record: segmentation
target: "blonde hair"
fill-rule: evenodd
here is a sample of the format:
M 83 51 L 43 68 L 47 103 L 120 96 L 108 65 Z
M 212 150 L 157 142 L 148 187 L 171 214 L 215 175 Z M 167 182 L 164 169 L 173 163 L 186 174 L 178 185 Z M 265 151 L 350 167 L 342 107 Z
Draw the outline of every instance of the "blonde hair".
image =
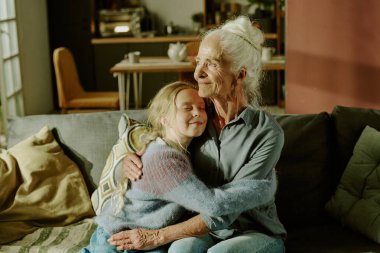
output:
M 162 123 L 162 119 L 165 118 L 170 121 L 175 117 L 176 107 L 175 100 L 179 92 L 186 89 L 193 89 L 198 90 L 197 86 L 185 81 L 176 81 L 165 86 L 157 93 L 151 101 L 148 107 L 147 113 L 148 117 L 148 122 L 152 128 L 152 134 L 158 137 L 164 138 L 166 131 L 166 126 Z M 178 141 L 178 143 L 165 140 L 167 144 L 182 151 L 187 151 Z
M 172 83 L 168 84 L 159 90 L 158 92 L 150 102 L 148 106 L 147 112 L 148 124 L 150 125 L 151 129 L 148 135 L 147 140 L 152 141 L 156 139 L 157 137 L 164 138 L 166 133 L 166 127 L 162 123 L 162 118 L 166 118 L 171 121 L 175 116 L 176 109 L 176 105 L 175 101 L 178 93 L 183 90 L 187 89 L 191 89 L 198 90 L 197 86 L 185 81 L 177 81 Z M 126 192 L 130 186 L 130 180 L 128 179 L 118 183 L 117 187 L 114 193 L 114 197 L 117 202 L 117 206 L 115 210 L 115 214 L 118 214 L 122 209 L 125 204 L 125 200 L 124 196 Z M 184 148 L 178 141 L 178 143 L 166 140 L 167 144 L 183 152 L 187 152 L 186 148 Z

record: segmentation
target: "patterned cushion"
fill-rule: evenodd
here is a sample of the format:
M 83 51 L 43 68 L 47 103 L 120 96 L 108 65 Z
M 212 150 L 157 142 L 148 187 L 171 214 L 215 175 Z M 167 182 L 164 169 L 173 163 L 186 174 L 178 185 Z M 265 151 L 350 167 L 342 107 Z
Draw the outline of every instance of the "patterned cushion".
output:
M 96 214 L 100 213 L 106 201 L 109 200 L 117 186 L 118 180 L 126 180 L 123 172 L 122 161 L 128 152 L 135 153 L 141 151 L 145 146 L 147 142 L 147 135 L 149 128 L 145 125 L 133 119 L 129 118 L 127 114 L 123 114 L 119 122 L 118 128 L 119 138 L 116 144 L 112 148 L 102 172 L 98 188 L 94 192 L 91 197 L 92 203 Z

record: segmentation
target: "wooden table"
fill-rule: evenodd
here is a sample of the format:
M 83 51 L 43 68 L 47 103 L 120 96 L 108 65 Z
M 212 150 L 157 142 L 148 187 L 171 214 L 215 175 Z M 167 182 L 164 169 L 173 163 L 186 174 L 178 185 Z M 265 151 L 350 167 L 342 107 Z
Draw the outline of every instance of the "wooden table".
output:
M 142 101 L 142 73 L 147 72 L 151 73 L 164 72 L 175 72 L 179 73 L 188 72 L 194 72 L 195 66 L 190 61 L 180 62 L 171 61 L 168 57 L 141 57 L 139 63 L 131 63 L 126 60 L 123 60 L 112 67 L 110 71 L 114 76 L 118 78 L 118 85 L 120 105 L 120 110 L 129 109 L 129 99 L 126 99 L 126 93 L 128 97 L 130 93 L 131 76 L 133 78 L 135 107 L 140 109 Z M 269 61 L 263 62 L 263 70 L 281 70 L 285 69 L 285 59 L 281 56 Z
M 129 96 L 131 77 L 133 75 L 134 92 L 134 96 L 135 104 L 136 108 L 140 108 L 142 100 L 142 73 L 147 72 L 151 73 L 160 72 L 193 72 L 195 68 L 191 62 L 176 62 L 171 60 L 167 57 L 141 57 L 139 63 L 130 63 L 126 60 L 123 60 L 112 67 L 110 71 L 118 78 L 119 97 L 120 103 L 120 110 L 129 109 L 129 99 L 125 99 L 127 94 Z

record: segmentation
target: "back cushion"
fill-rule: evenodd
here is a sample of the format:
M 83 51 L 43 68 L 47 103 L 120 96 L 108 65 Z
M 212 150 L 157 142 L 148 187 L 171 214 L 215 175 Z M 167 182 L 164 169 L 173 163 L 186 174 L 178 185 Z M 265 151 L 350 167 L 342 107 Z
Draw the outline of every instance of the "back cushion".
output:
M 99 182 L 101 173 L 106 161 L 108 155 L 112 147 L 116 142 L 118 138 L 118 122 L 123 112 L 119 111 L 107 112 L 85 113 L 59 115 L 35 115 L 23 117 L 16 117 L 9 120 L 8 129 L 8 147 L 11 147 L 17 143 L 38 131 L 41 127 L 45 125 L 54 130 L 55 135 L 66 155 L 70 157 L 79 167 L 82 173 L 90 193 L 94 191 Z M 142 121 L 146 118 L 144 110 L 130 110 L 127 111 L 131 118 Z
M 331 114 L 333 125 L 333 129 L 335 138 L 334 147 L 335 152 L 334 156 L 335 160 L 334 173 L 334 184 L 337 185 L 340 179 L 342 174 L 345 169 L 350 158 L 352 156 L 354 147 L 362 132 L 367 125 L 380 131 L 380 110 L 369 109 L 339 106 L 336 106 Z
M 279 188 L 277 192 L 276 201 L 280 218 L 283 223 L 287 226 L 292 225 L 302 225 L 319 222 L 318 219 L 324 211 L 324 205 L 330 197 L 332 193 L 330 181 L 331 176 L 330 149 L 330 142 L 331 138 L 330 127 L 330 119 L 328 113 L 322 113 L 313 115 L 277 115 L 275 117 L 284 130 L 285 142 L 281 156 L 276 168 L 278 172 Z

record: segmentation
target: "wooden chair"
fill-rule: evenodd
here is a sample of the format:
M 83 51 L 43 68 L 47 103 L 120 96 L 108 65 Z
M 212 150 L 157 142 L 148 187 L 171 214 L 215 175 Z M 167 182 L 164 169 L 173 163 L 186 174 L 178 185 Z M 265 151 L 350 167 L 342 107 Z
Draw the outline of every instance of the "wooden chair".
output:
M 108 110 L 117 110 L 119 107 L 119 97 L 118 92 L 103 92 L 95 91 L 89 92 L 84 90 L 80 82 L 74 58 L 70 50 L 64 47 L 61 47 L 54 50 L 53 55 L 53 59 L 56 78 L 59 106 L 62 113 L 85 111 Z

